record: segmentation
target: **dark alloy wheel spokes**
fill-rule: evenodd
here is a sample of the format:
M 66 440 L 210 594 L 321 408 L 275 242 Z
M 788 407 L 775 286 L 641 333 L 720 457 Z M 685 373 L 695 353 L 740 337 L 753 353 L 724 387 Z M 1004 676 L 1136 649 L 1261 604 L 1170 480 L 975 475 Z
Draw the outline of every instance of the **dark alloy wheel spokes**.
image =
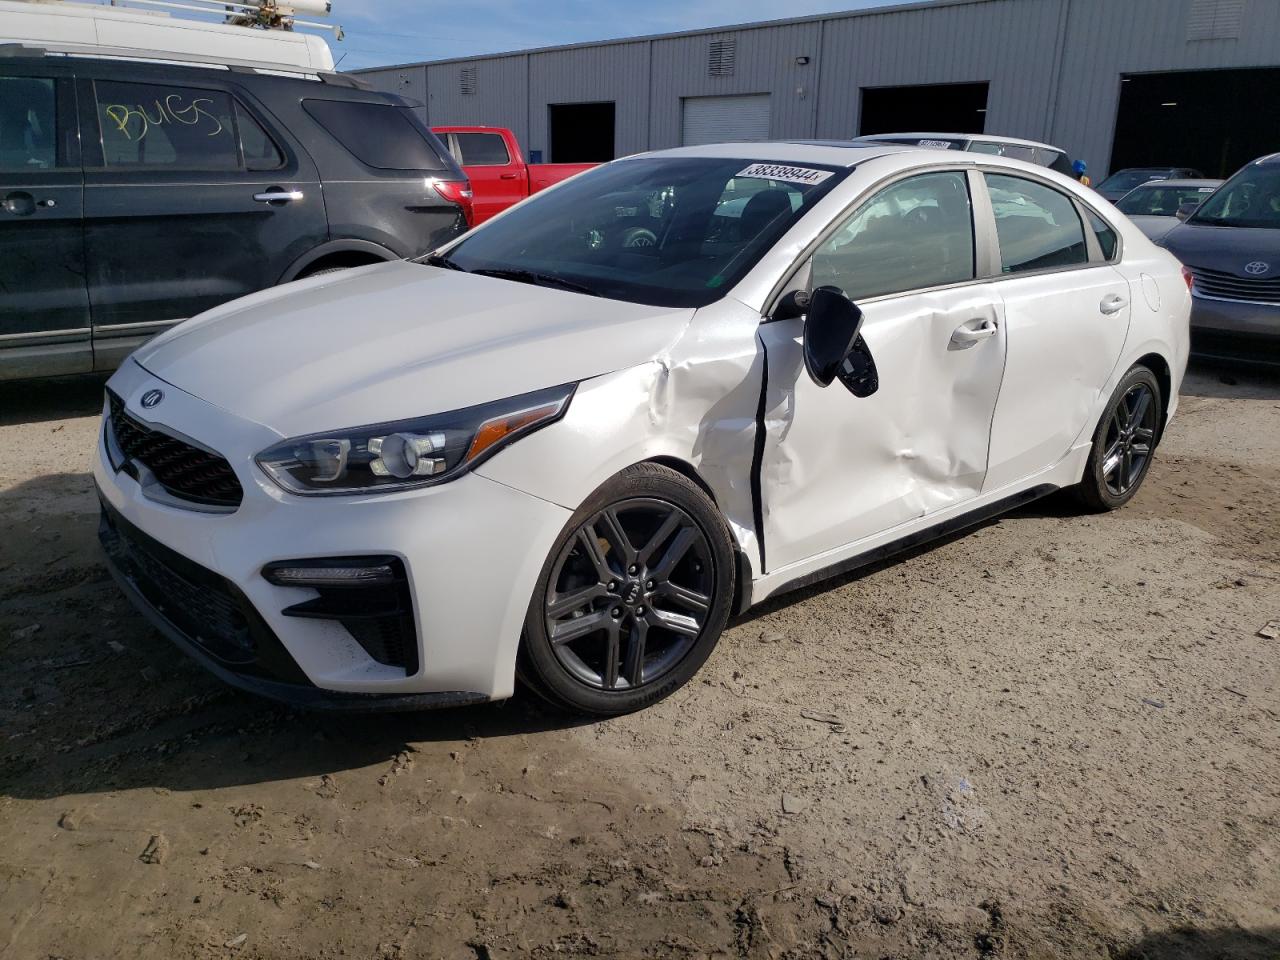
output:
M 1138 383 L 1125 393 L 1118 404 L 1108 425 L 1101 470 L 1107 488 L 1115 497 L 1128 493 L 1141 478 L 1152 453 L 1156 423 L 1156 402 L 1151 389 L 1145 383 Z
M 556 559 L 545 604 L 545 622 L 552 649 L 560 664 L 580 681 L 601 690 L 631 689 L 654 681 L 674 668 L 692 647 L 702 631 L 713 604 L 715 573 L 710 543 L 702 529 L 683 509 L 657 498 L 635 498 L 614 503 L 582 524 Z

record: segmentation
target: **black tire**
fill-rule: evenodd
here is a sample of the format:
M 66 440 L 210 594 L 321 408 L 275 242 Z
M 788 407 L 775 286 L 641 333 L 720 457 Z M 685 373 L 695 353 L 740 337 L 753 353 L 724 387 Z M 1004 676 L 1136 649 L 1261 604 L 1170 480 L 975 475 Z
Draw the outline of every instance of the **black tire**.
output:
M 554 545 L 537 582 L 526 619 L 517 676 L 536 693 L 559 708 L 596 716 L 614 716 L 639 710 L 670 695 L 692 677 L 714 649 L 728 619 L 734 591 L 735 567 L 731 536 L 726 523 L 705 492 L 682 474 L 659 464 L 643 463 L 627 468 L 599 488 L 573 515 Z
M 1080 502 L 1089 509 L 1100 512 L 1114 510 L 1128 502 L 1140 487 L 1150 467 L 1163 423 L 1165 402 L 1155 375 L 1146 366 L 1134 366 L 1117 386 L 1094 433 L 1093 444 L 1081 482 L 1073 491 Z
M 351 268 L 344 266 L 329 267 L 311 270 L 305 272 L 298 277 L 299 280 L 308 279 L 323 275 L 344 271 Z

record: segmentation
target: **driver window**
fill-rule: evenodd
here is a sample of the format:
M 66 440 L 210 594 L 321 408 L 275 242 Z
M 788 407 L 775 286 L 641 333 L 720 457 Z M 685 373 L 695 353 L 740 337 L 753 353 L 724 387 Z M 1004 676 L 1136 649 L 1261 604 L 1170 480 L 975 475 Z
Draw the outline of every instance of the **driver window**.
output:
M 855 300 L 967 281 L 975 277 L 972 209 L 965 174 L 957 172 L 923 174 L 893 184 L 868 200 L 816 251 L 812 259 L 811 286 L 834 285 Z

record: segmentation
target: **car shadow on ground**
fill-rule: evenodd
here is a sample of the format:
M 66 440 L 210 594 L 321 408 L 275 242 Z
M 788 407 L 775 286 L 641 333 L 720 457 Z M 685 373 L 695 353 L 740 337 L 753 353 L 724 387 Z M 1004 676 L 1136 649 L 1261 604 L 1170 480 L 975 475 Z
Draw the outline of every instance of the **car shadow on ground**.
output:
M 1190 927 L 1181 927 L 1146 936 L 1131 947 L 1114 955 L 1119 960 L 1277 960 L 1280 956 L 1280 929 L 1265 929 L 1255 932 L 1238 929 L 1224 929 L 1202 930 Z
M 1182 386 L 1181 396 L 1223 399 L 1241 399 L 1280 400 L 1280 367 L 1237 363 L 1193 357 L 1189 364 Z
M 524 692 L 507 702 L 455 709 L 387 714 L 301 712 L 232 690 L 191 661 L 129 604 L 106 569 L 97 541 L 97 516 L 91 476 L 85 472 L 45 475 L 0 492 L 0 677 L 0 794 L 33 799 L 150 786 L 190 790 L 319 775 L 391 761 L 411 744 L 506 738 L 573 727 L 586 721 L 551 709 Z
M 0 382 L 0 426 L 41 422 L 99 414 L 103 405 L 103 389 L 109 374 L 102 373 L 68 377 Z

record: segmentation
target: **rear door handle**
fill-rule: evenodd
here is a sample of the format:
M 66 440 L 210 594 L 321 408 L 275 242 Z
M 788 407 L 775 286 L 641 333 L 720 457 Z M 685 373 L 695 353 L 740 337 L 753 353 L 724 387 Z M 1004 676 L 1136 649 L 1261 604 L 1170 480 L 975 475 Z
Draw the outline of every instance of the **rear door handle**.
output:
M 959 346 L 967 346 L 992 337 L 996 336 L 998 332 L 998 324 L 994 320 L 987 318 L 982 318 L 969 321 L 955 329 L 951 337 L 951 342 Z
M 1117 294 L 1111 294 L 1104 297 L 1099 305 L 1100 312 L 1105 315 L 1110 315 L 1120 312 L 1128 303 L 1127 298 Z
M 253 198 L 256 202 L 273 203 L 281 203 L 304 199 L 303 191 L 296 190 L 274 190 L 255 194 Z

